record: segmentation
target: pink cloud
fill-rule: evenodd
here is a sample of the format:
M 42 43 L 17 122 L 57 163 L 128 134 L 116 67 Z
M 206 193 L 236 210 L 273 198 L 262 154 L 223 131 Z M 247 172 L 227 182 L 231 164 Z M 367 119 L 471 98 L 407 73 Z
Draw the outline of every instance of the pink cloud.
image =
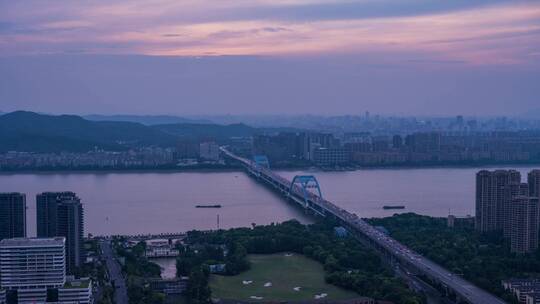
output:
M 463 61 L 472 64 L 525 64 L 535 56 L 526 56 L 540 49 L 540 3 L 496 5 L 449 12 L 412 16 L 369 17 L 356 19 L 307 20 L 287 20 L 273 19 L 194 21 L 180 17 L 201 15 L 209 11 L 231 9 L 222 2 L 211 2 L 212 8 L 206 1 L 171 1 L 162 0 L 149 2 L 126 1 L 92 7 L 74 8 L 60 15 L 64 17 L 57 20 L 41 22 L 24 13 L 20 20 L 32 23 L 32 30 L 0 34 L 0 41 L 4 46 L 0 53 L 5 55 L 44 52 L 62 52 L 84 45 L 90 53 L 121 53 L 175 56 L 201 56 L 209 54 L 226 55 L 264 55 L 285 56 L 311 54 L 351 53 L 355 54 L 379 52 L 390 53 L 426 53 L 437 59 Z M 256 2 L 238 1 L 233 3 L 239 7 L 248 5 L 273 6 L 273 2 L 261 0 Z M 279 5 L 298 5 L 298 0 L 282 0 Z M 177 12 L 179 17 L 171 18 L 169 11 Z M 105 47 L 117 44 L 117 48 Z M 77 28 L 67 32 L 66 28 Z

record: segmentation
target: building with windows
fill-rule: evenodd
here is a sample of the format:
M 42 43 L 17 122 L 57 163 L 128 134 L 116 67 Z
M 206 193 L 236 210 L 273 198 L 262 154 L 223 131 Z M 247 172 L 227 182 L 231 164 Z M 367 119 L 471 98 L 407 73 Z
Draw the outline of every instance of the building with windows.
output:
M 88 278 L 75 279 L 73 278 L 67 278 L 65 285 L 58 289 L 58 302 L 63 303 L 89 304 L 93 303 L 92 290 L 92 281 Z
M 13 192 L 15 193 L 0 193 L 0 239 L 10 238 L 25 237 L 26 235 L 26 198 L 25 194 Z
M 212 142 L 203 142 L 199 145 L 200 149 L 200 153 L 199 154 L 201 159 L 205 160 L 214 161 L 219 161 L 220 152 L 218 143 Z
M 504 190 L 503 211 L 503 234 L 506 239 L 510 238 L 511 234 L 511 209 L 513 201 L 518 197 L 523 196 L 529 197 L 529 187 L 527 183 L 511 183 L 506 186 Z
M 521 254 L 535 251 L 538 247 L 539 214 L 539 202 L 538 198 L 533 198 L 526 196 L 518 196 L 512 200 L 510 211 L 510 225 L 511 229 L 510 234 L 510 247 L 512 252 Z
M 528 173 L 528 174 L 529 196 L 534 197 L 540 198 L 540 169 L 535 169 L 537 170 L 533 170 Z
M 313 162 L 320 166 L 333 166 L 348 163 L 350 159 L 348 151 L 342 148 L 319 148 L 314 150 L 313 155 Z
M 83 259 L 84 214 L 83 207 L 78 197 L 72 192 L 44 192 L 36 196 L 37 237 L 52 237 L 61 236 L 66 238 L 66 264 L 68 273 L 72 273 L 74 269 L 81 266 Z
M 540 280 L 536 279 L 511 279 L 502 281 L 502 285 L 505 290 L 509 291 L 517 298 L 519 303 L 528 304 L 535 304 L 540 303 Z
M 61 237 L 54 238 L 21 238 L 5 239 L 0 242 L 0 287 L 10 292 L 16 292 L 18 303 L 36 303 L 45 302 L 47 297 L 47 290 L 62 287 L 65 283 L 65 238 Z
M 514 170 L 500 170 L 492 171 L 482 170 L 477 173 L 476 178 L 476 197 L 475 220 L 475 226 L 477 230 L 483 232 L 503 230 L 505 220 L 508 216 L 505 212 L 504 204 L 505 196 L 505 192 L 510 184 L 519 184 L 521 181 L 521 176 L 519 172 Z

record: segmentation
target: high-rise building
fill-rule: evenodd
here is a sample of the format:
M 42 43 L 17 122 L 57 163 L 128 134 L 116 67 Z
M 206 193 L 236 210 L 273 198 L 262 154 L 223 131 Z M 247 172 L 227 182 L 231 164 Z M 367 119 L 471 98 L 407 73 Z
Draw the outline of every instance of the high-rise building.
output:
M 476 229 L 482 232 L 503 230 L 505 219 L 505 210 L 504 206 L 505 192 L 509 184 L 515 184 L 520 183 L 521 179 L 520 172 L 513 170 L 500 170 L 492 171 L 482 170 L 477 173 L 476 178 L 476 210 L 475 225 Z
M 36 198 L 36 223 L 37 237 L 52 237 L 56 236 L 57 232 L 57 208 L 58 200 L 59 196 L 67 196 L 71 195 L 75 196 L 75 194 L 71 192 L 44 192 L 37 195 Z
M 25 237 L 26 235 L 26 198 L 25 194 L 19 193 L 0 193 L 0 239 L 8 238 Z
M 403 138 L 399 135 L 394 135 L 392 138 L 392 148 L 396 149 L 400 149 L 403 145 Z
M 493 200 L 492 177 L 492 172 L 483 169 L 476 174 L 476 193 L 475 216 L 475 225 L 476 229 L 483 232 L 493 230 L 495 230 L 496 224 L 496 208 L 495 203 Z
M 508 214 L 504 212 L 506 211 L 504 206 L 505 192 L 506 188 L 511 184 L 521 184 L 521 175 L 519 171 L 513 170 L 495 170 L 493 174 L 494 200 L 496 204 L 496 230 L 503 231 L 505 219 L 508 218 Z
M 513 199 L 510 210 L 510 216 L 511 234 L 510 239 L 511 251 L 517 253 L 530 253 L 538 248 L 539 213 L 539 198 L 532 198 L 528 196 L 518 196 Z
M 529 192 L 529 196 L 534 197 L 540 198 L 540 169 L 529 171 L 528 176 Z
M 73 273 L 76 267 L 80 267 L 83 259 L 84 216 L 83 206 L 74 192 L 45 192 L 36 196 L 37 208 L 37 233 L 38 237 L 50 237 L 61 236 L 66 238 L 66 264 L 68 273 Z
M 65 272 L 65 239 L 61 237 L 54 238 L 21 238 L 5 239 L 0 242 L 0 285 L 3 289 L 10 291 L 17 290 L 18 303 L 41 303 L 45 302 L 47 295 L 47 289 L 58 288 L 64 285 L 66 279 Z
M 505 238 L 511 238 L 511 208 L 513 200 L 517 197 L 522 196 L 529 196 L 529 185 L 526 183 L 511 183 L 506 185 L 504 190 L 503 211 L 503 234 Z

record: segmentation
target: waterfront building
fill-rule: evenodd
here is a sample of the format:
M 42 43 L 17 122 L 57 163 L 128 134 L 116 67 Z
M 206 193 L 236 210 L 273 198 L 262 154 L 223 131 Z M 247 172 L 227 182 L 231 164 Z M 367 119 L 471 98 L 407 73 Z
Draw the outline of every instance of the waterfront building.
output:
M 350 159 L 348 151 L 342 148 L 319 148 L 314 150 L 314 156 L 313 160 L 317 165 L 322 166 L 332 166 L 337 165 L 344 164 L 348 163 Z
M 18 292 L 19 296 L 27 296 L 31 297 L 40 295 L 41 291 L 45 291 L 49 288 L 57 288 L 63 286 L 65 282 L 65 238 L 61 237 L 53 238 L 21 238 L 5 239 L 0 242 L 0 285 L 3 289 L 23 291 Z M 40 302 L 37 298 L 35 302 Z M 29 292 L 24 293 L 25 289 Z
M 529 196 L 534 197 L 540 198 L 540 169 L 529 171 L 528 176 L 529 192 Z
M 218 143 L 212 142 L 203 142 L 201 143 L 200 144 L 200 152 L 199 154 L 201 159 L 206 160 L 215 161 L 219 161 L 220 152 Z
M 405 141 L 406 146 L 413 152 L 422 153 L 431 153 L 435 152 L 440 151 L 441 143 L 441 134 L 437 132 L 427 132 L 425 133 L 416 133 L 406 136 Z
M 66 264 L 68 273 L 72 273 L 77 267 L 81 267 L 83 260 L 84 214 L 83 207 L 78 197 L 72 192 L 45 192 L 37 195 L 36 199 L 37 227 L 37 237 L 50 237 L 61 236 L 66 238 Z
M 480 170 L 476 176 L 476 195 L 475 226 L 478 231 L 484 232 L 500 230 L 502 231 L 504 226 L 505 216 L 504 201 L 506 188 L 510 184 L 520 183 L 521 179 L 520 172 L 513 170 L 498 170 L 494 171 Z
M 14 193 L 0 193 L 0 239 L 22 237 L 26 237 L 26 198 L 25 194 L 13 192 Z
M 63 196 L 65 197 L 71 195 L 75 196 L 75 194 L 71 192 L 43 192 L 43 193 L 36 195 L 36 223 L 37 237 L 52 237 L 56 236 L 57 232 L 57 213 L 58 197 Z
M 517 196 L 512 201 L 510 211 L 510 247 L 512 252 L 517 253 L 529 253 L 535 251 L 538 247 L 539 214 L 539 202 L 538 198 L 533 198 L 526 196 Z
M 173 243 L 172 245 L 168 240 L 148 240 L 144 242 L 146 243 L 145 255 L 147 258 L 170 257 L 177 257 L 180 253 Z
M 199 142 L 195 140 L 190 140 L 187 139 L 180 141 L 177 143 L 176 152 L 176 158 L 179 159 L 195 159 L 199 158 L 200 149 Z

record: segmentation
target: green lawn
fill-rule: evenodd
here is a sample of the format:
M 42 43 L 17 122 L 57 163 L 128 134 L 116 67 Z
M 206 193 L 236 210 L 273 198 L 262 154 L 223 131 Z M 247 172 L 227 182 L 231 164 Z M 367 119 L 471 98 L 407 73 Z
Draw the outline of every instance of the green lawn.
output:
M 325 283 L 323 267 L 317 262 L 300 255 L 294 254 L 290 256 L 281 253 L 269 255 L 250 255 L 251 269 L 236 276 L 229 276 L 211 275 L 210 284 L 213 298 L 222 299 L 252 301 L 280 301 L 313 300 L 316 295 L 327 294 L 324 300 L 341 300 L 359 297 L 356 293 L 344 290 L 335 286 Z M 243 281 L 252 281 L 252 284 L 243 284 Z M 265 283 L 271 283 L 273 286 L 265 287 Z M 295 291 L 294 287 L 300 287 L 300 291 Z M 253 300 L 252 296 L 263 298 Z

